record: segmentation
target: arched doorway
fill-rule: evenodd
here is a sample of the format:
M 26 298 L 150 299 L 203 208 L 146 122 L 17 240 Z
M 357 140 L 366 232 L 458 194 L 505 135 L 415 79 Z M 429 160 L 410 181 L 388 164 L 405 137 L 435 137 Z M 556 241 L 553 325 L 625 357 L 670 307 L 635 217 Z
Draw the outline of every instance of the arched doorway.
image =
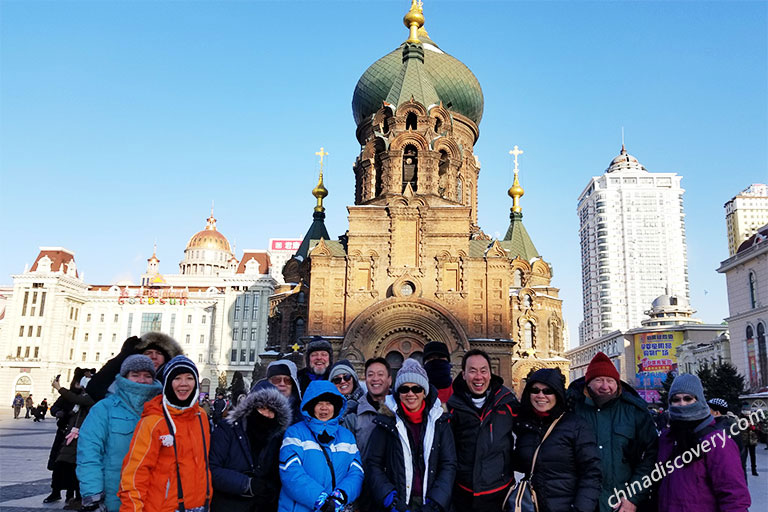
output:
M 31 378 L 27 375 L 20 375 L 17 379 L 14 385 L 14 390 L 13 395 L 15 396 L 18 392 L 25 398 L 31 393 L 32 389 L 32 382 Z

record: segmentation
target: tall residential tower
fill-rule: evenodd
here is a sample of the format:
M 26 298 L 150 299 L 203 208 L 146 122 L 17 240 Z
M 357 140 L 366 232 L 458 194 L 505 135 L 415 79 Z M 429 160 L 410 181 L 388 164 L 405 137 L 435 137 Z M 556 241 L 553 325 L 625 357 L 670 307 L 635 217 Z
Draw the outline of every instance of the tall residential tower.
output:
M 580 344 L 596 339 L 608 332 L 640 327 L 647 305 L 660 295 L 666 294 L 682 296 L 689 300 L 687 260 L 681 181 L 682 177 L 674 173 L 651 173 L 634 157 L 628 154 L 622 144 L 620 155 L 613 159 L 603 176 L 592 178 L 579 197 L 578 206 L 582 268 L 584 318 L 579 328 Z
M 749 238 L 768 222 L 768 184 L 752 184 L 725 203 L 727 232 L 728 238 L 729 256 L 734 256 L 742 242 Z

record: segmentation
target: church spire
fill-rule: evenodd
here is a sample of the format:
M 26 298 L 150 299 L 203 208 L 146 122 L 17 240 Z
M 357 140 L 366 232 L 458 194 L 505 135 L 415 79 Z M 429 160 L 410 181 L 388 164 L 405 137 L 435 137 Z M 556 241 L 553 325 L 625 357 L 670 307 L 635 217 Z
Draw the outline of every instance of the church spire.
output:
M 508 243 L 505 247 L 513 257 L 520 257 L 528 261 L 539 256 L 538 252 L 522 222 L 523 215 L 520 203 L 520 199 L 524 194 L 524 190 L 519 182 L 518 175 L 519 171 L 518 162 L 518 156 L 524 153 L 516 144 L 513 149 L 509 152 L 514 158 L 514 181 L 512 186 L 508 191 L 508 195 L 513 199 L 513 205 L 510 211 L 510 224 L 504 239 Z
M 411 7 L 408 13 L 404 16 L 403 21 L 405 25 L 409 30 L 409 37 L 406 43 L 420 43 L 418 32 L 421 27 L 423 27 L 425 19 L 423 15 L 423 6 L 421 1 L 413 0 L 412 1 Z
M 328 190 L 324 187 L 323 180 L 323 158 L 329 154 L 324 151 L 324 147 L 321 147 L 319 152 L 314 153 L 320 157 L 320 170 L 318 184 L 312 191 L 312 195 L 317 199 L 317 204 L 314 209 L 315 212 L 323 212 L 326 210 L 323 206 L 323 200 L 328 194 Z
M 508 194 L 513 200 L 513 205 L 511 209 L 512 213 L 522 213 L 522 208 L 520 205 L 520 199 L 524 194 L 524 190 L 519 182 L 518 175 L 519 171 L 518 162 L 518 156 L 525 152 L 521 151 L 516 144 L 513 149 L 509 153 L 514 156 L 514 179 L 512 187 L 508 190 Z
M 314 208 L 313 217 L 313 221 L 303 239 L 299 248 L 294 255 L 303 258 L 307 257 L 311 240 L 330 240 L 328 232 L 324 223 L 325 215 L 325 209 L 323 205 L 323 199 L 329 194 L 323 183 L 323 158 L 329 154 L 321 147 L 319 152 L 314 154 L 320 157 L 320 171 L 318 183 L 312 191 L 313 196 L 317 199 L 317 204 Z

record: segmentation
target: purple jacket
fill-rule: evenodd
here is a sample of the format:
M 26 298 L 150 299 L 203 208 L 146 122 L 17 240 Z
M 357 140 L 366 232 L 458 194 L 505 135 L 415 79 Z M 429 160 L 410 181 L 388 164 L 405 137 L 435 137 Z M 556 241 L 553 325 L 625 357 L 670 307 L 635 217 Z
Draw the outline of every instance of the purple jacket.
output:
M 723 438 L 724 431 L 719 429 L 702 435 L 699 447 L 706 446 L 701 443 L 708 442 L 709 453 L 702 452 L 704 457 L 679 469 L 675 466 L 673 472 L 668 471 L 673 466 L 682 465 L 681 460 L 672 457 L 674 441 L 668 428 L 662 432 L 659 442 L 658 460 L 661 465 L 665 465 L 667 475 L 661 481 L 659 492 L 659 512 L 746 512 L 751 503 L 750 496 L 742 469 L 739 451 L 734 441 L 728 437 Z

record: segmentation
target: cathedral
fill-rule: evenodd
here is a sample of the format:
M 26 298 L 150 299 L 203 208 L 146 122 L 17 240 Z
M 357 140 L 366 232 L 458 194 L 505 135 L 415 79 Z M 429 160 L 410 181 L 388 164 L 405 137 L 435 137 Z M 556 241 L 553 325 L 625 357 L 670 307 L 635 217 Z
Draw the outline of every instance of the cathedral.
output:
M 481 164 L 473 152 L 485 103 L 479 82 L 467 66 L 441 49 L 425 32 L 422 6 L 414 1 L 404 19 L 410 37 L 396 49 L 372 64 L 358 81 L 351 103 L 361 150 L 354 163 L 355 189 L 354 204 L 348 206 L 349 231 L 332 241 L 325 227 L 323 201 L 328 194 L 322 179 L 322 148 L 320 181 L 312 192 L 317 200 L 311 225 L 296 254 L 287 262 L 282 272 L 286 283 L 270 299 L 269 346 L 279 353 L 297 352 L 313 336 L 319 335 L 331 341 L 337 358 L 347 358 L 360 369 L 366 359 L 382 355 L 397 369 L 406 357 L 420 357 L 424 344 L 435 339 L 448 345 L 457 372 L 463 353 L 473 347 L 490 353 L 494 372 L 501 375 L 509 386 L 519 389 L 529 371 L 542 367 L 559 367 L 567 375 L 561 305 L 557 288 L 551 285 L 552 268 L 539 254 L 524 226 L 520 200 L 524 192 L 518 180 L 517 156 L 523 152 L 514 147 L 515 179 L 508 193 L 514 202 L 504 240 L 492 240 L 478 225 L 478 182 Z

